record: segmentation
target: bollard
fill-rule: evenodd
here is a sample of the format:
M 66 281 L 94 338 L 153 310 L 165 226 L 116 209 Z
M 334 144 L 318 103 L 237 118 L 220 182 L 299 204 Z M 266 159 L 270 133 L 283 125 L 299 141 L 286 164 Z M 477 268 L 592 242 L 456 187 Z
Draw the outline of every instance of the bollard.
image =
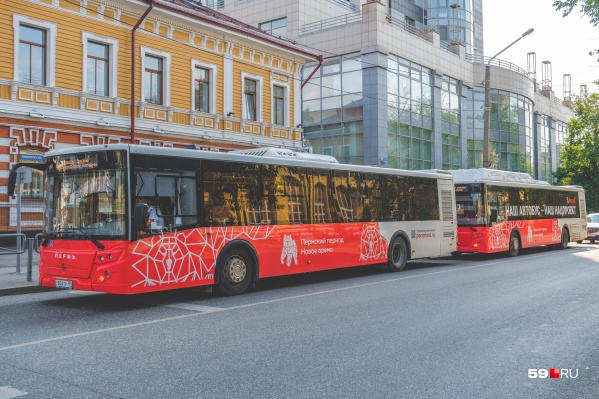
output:
M 28 262 L 27 271 L 27 280 L 28 282 L 32 281 L 32 264 L 33 248 L 35 239 L 33 238 L 27 238 L 28 259 L 27 262 Z

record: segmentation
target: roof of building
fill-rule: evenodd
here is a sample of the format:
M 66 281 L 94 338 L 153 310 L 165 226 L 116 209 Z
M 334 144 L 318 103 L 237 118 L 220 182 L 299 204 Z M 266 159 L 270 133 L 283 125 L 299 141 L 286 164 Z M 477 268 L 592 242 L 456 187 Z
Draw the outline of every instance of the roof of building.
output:
M 313 59 L 322 59 L 321 55 L 295 42 L 285 38 L 265 32 L 257 28 L 203 5 L 200 0 L 148 0 L 148 3 L 153 3 L 155 7 L 170 10 L 197 20 L 203 21 L 220 26 L 225 29 L 238 33 L 269 44 L 281 47 L 289 51 L 300 54 L 305 57 Z

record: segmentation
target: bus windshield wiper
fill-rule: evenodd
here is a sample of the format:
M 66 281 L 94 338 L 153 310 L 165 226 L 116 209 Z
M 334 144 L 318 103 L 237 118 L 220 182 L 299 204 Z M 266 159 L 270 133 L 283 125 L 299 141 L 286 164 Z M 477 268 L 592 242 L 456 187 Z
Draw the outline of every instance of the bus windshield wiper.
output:
M 106 247 L 105 246 L 92 237 L 86 234 L 83 228 L 76 228 L 72 227 L 74 228 L 63 228 L 56 232 L 58 233 L 65 232 L 69 232 L 74 233 L 72 232 L 77 231 L 81 233 L 84 237 L 85 238 L 89 240 L 93 243 L 100 249 L 104 249 Z
M 473 231 L 477 231 L 477 229 L 471 225 L 467 224 L 460 224 L 458 221 L 458 227 L 467 227 L 471 229 Z

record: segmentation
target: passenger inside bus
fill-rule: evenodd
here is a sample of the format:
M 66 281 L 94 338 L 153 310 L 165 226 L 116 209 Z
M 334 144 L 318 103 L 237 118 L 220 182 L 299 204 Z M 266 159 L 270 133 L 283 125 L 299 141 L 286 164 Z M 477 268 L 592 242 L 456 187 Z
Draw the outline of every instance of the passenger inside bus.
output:
M 154 206 L 150 200 L 142 197 L 138 197 L 136 202 L 146 205 L 147 223 L 147 230 L 152 231 L 159 231 L 164 230 L 164 219 L 161 215 L 161 213 L 156 206 Z
M 230 209 L 225 200 L 223 192 L 219 190 L 212 192 L 210 203 L 205 209 L 205 220 L 206 224 L 211 225 L 221 226 L 231 224 L 233 217 L 232 213 Z

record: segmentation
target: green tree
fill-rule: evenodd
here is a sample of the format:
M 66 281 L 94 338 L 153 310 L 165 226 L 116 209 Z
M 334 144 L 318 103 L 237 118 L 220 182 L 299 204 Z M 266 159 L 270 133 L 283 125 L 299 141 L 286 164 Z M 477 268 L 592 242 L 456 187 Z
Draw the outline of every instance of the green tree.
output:
M 563 150 L 560 156 L 561 162 L 554 176 L 557 183 L 561 185 L 579 185 L 584 187 L 586 196 L 587 208 L 589 212 L 599 211 L 599 93 L 594 93 L 578 98 L 573 102 L 572 109 L 575 115 L 568 124 L 568 133 Z
M 599 26 L 599 0 L 566 0 L 562 1 L 558 0 L 553 1 L 553 5 L 557 11 L 561 11 L 563 16 L 566 17 L 571 14 L 573 10 L 579 6 L 580 12 L 590 18 L 590 21 L 593 26 Z M 599 61 L 599 49 L 596 49 L 588 52 L 591 55 L 597 56 Z

